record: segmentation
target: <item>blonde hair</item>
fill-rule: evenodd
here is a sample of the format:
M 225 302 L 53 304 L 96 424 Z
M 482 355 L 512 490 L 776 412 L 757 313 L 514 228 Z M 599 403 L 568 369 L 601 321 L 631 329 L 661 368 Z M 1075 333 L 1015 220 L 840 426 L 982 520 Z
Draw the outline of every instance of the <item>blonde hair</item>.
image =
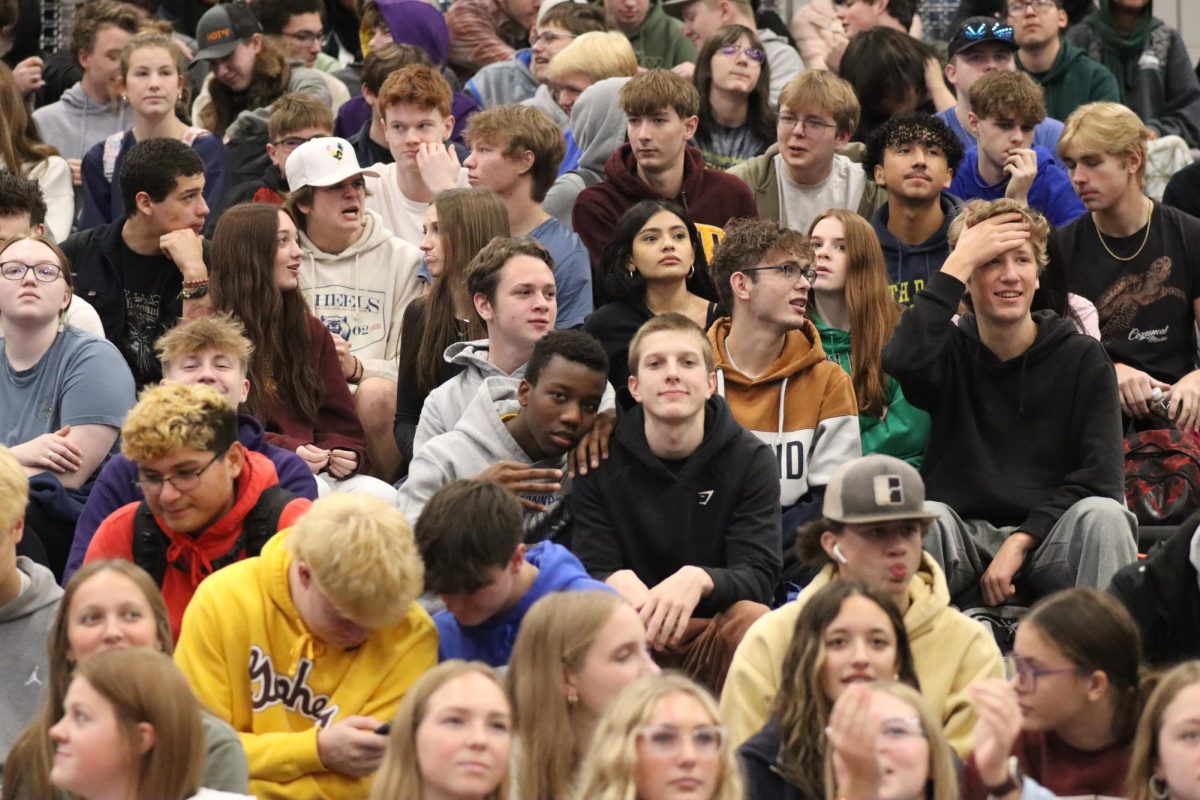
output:
M 618 31 L 595 31 L 582 34 L 551 59 L 545 74 L 546 80 L 552 82 L 561 80 L 570 74 L 581 73 L 594 82 L 615 77 L 632 77 L 637 74 L 638 65 L 636 55 L 627 37 Z
M 646 338 L 653 334 L 661 332 L 674 332 L 692 334 L 700 344 L 700 352 L 705 364 L 706 372 L 711 373 L 715 370 L 715 358 L 712 346 L 704 332 L 693 320 L 675 311 L 653 316 L 641 325 L 630 342 L 628 353 L 628 368 L 630 375 L 637 376 L 642 347 Z
M 0 446 L 0 535 L 5 534 L 11 529 L 24 517 L 28 501 L 29 482 L 20 463 L 7 447 Z
M 1021 215 L 1022 221 L 1030 225 L 1031 230 L 1030 243 L 1032 245 L 1039 273 L 1045 268 L 1049 261 L 1048 250 L 1049 224 L 1042 214 L 1011 198 L 999 198 L 995 200 L 976 199 L 966 204 L 950 224 L 947 235 L 950 249 L 954 249 L 965 228 L 972 227 L 988 219 L 1005 214 L 1016 213 Z
M 491 667 L 481 662 L 454 659 L 443 662 L 420 677 L 405 694 L 391 723 L 391 731 L 383 761 L 373 782 L 369 800 L 422 800 L 423 780 L 416 747 L 417 731 L 427 715 L 429 701 L 433 694 L 457 678 L 470 674 L 480 674 L 500 687 L 496 673 Z M 485 796 L 484 800 L 507 800 L 509 785 L 507 770 L 496 788 Z
M 241 322 L 226 313 L 215 313 L 181 322 L 161 336 L 155 344 L 156 354 L 164 369 L 175 361 L 206 350 L 213 350 L 236 357 L 243 373 L 247 372 L 255 348 L 245 335 L 245 330 Z
M 406 616 L 412 603 L 423 590 L 424 570 L 409 523 L 401 511 L 377 498 L 359 494 L 332 494 L 317 500 L 287 535 L 287 546 L 293 557 L 307 564 L 319 589 L 339 612 L 358 624 L 373 629 L 396 624 Z
M 1130 761 L 1125 793 L 1129 800 L 1157 800 L 1149 784 L 1156 776 L 1161 757 L 1159 741 L 1166 711 L 1182 691 L 1200 682 L 1200 660 L 1189 660 L 1178 665 L 1161 675 L 1143 710 L 1131 747 Z
M 210 386 L 199 384 L 192 385 L 169 382 L 147 388 L 142 392 L 136 405 L 128 413 L 121 430 L 121 452 L 129 459 L 142 464 L 158 460 L 184 449 L 222 453 L 237 439 L 237 412 L 224 397 Z
M 889 694 L 901 700 L 911 707 L 920 721 L 929 749 L 929 761 L 925 795 L 925 800 L 959 800 L 957 771 L 952 750 L 943 731 L 941 719 L 933 711 L 929 703 L 918 690 L 906 684 L 892 681 L 882 681 L 869 684 L 873 691 Z M 838 789 L 833 769 L 833 750 L 830 746 L 827 750 L 825 761 L 825 797 L 837 797 Z
M 1147 151 L 1149 138 L 1147 128 L 1138 116 L 1130 109 L 1117 103 L 1105 101 L 1089 103 L 1079 107 L 1067 118 L 1058 142 L 1058 154 L 1063 157 L 1067 148 L 1074 148 L 1085 153 L 1101 153 L 1116 156 L 1123 164 L 1136 155 L 1141 161 L 1137 174 L 1139 185 L 1144 185 Z
M 206 745 L 199 704 L 182 673 L 166 653 L 140 648 L 103 650 L 82 660 L 76 670 L 76 678 L 85 680 L 112 705 L 120 727 L 137 763 L 137 800 L 186 800 L 199 790 L 206 758 Z M 140 737 L 137 728 L 140 723 L 150 723 L 155 733 L 154 743 L 147 751 L 138 755 Z
M 629 684 L 608 707 L 598 722 L 589 748 L 582 765 L 581 779 L 574 800 L 633 800 L 636 796 L 636 778 L 638 763 L 637 745 L 640 728 L 649 722 L 659 701 L 672 696 L 683 695 L 693 698 L 702 705 L 714 724 L 720 725 L 719 713 L 715 702 L 707 691 L 692 681 L 678 674 L 646 675 Z M 740 800 L 744 797 L 743 784 L 734 749 L 726 735 L 720 755 L 720 768 L 716 788 L 711 800 Z
M 811 68 L 802 73 L 787 83 L 779 95 L 778 106 L 780 110 L 787 109 L 793 112 L 810 111 L 819 111 L 829 114 L 836 124 L 838 133 L 851 134 L 858 126 L 861 113 L 861 106 L 853 87 L 847 81 L 824 69 Z
M 506 686 L 513 708 L 515 735 L 520 744 L 521 756 L 516 775 L 517 795 L 523 800 L 560 800 L 569 794 L 579 754 L 570 719 L 573 709 L 563 694 L 568 672 L 579 671 L 595 637 L 623 602 L 617 595 L 600 591 L 552 593 L 534 603 L 522 622 L 512 652 L 506 678 Z
M 534 201 L 540 203 L 557 177 L 557 172 L 565 153 L 565 145 L 562 132 L 546 113 L 532 106 L 509 104 L 493 106 L 472 114 L 463 135 L 464 140 L 471 148 L 482 142 L 498 146 L 506 142 L 503 155 L 509 159 L 521 159 L 527 150 L 533 154 L 534 160 L 528 171 L 531 181 L 530 191 Z

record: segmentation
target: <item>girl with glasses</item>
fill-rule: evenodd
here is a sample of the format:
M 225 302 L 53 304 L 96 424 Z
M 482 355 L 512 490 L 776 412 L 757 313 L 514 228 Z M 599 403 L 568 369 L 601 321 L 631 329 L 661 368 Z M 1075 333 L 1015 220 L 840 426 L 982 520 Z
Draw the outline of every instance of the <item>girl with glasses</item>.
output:
M 657 675 L 641 678 L 624 689 L 601 718 L 584 760 L 578 790 L 571 796 L 579 800 L 674 800 L 685 797 L 695 800 L 741 800 L 745 796 L 737 764 L 720 721 L 715 702 L 703 688 L 680 675 Z
M 43 707 L 11 749 L 4 764 L 3 796 L 12 800 L 39 800 L 57 797 L 52 778 L 55 745 L 50 730 L 64 716 L 65 702 L 76 664 L 100 652 L 138 649 L 143 660 L 154 650 L 171 656 L 173 643 L 166 605 L 154 581 L 143 569 L 125 560 L 101 560 L 84 565 L 67 584 L 47 640 L 49 675 L 43 676 L 47 687 Z M 248 765 L 239 739 L 231 727 L 205 710 L 200 719 L 205 762 L 199 785 L 227 792 L 246 792 L 248 784 Z
M 84 204 L 78 227 L 82 230 L 109 223 L 124 216 L 126 212 L 119 176 L 124 153 L 137 142 L 149 138 L 173 138 L 188 144 L 201 158 L 204 164 L 204 199 L 209 208 L 217 207 L 229 186 L 226 149 L 219 138 L 203 128 L 188 126 L 179 118 L 177 110 L 181 103 L 186 106 L 188 91 L 185 74 L 187 63 L 180 48 L 168 35 L 156 31 L 134 35 L 121 53 L 120 88 L 133 113 L 133 126 L 128 130 L 116 133 L 93 146 L 84 157 L 81 170 Z
M 722 27 L 707 40 L 699 53 L 693 79 L 700 95 L 699 119 L 693 143 L 703 152 L 707 166 L 714 169 L 727 169 L 764 152 L 775 140 L 775 123 L 769 100 L 770 69 L 762 42 L 754 32 L 741 25 L 727 25 Z
M 826 355 L 851 375 L 859 408 L 859 421 L 863 455 L 878 453 L 895 456 L 919 468 L 929 435 L 930 417 L 907 402 L 898 383 L 883 371 L 880 354 L 898 322 L 901 309 L 891 295 L 883 252 L 876 234 L 870 223 L 852 211 L 832 208 L 816 218 L 808 231 L 816 256 L 816 279 L 813 283 L 809 315 L 817 329 Z
M 706 331 L 718 316 L 717 295 L 699 233 L 687 213 L 673 202 L 643 199 L 622 215 L 601 257 L 598 280 L 601 294 L 610 300 L 597 308 L 584 322 L 584 329 L 601 341 L 610 362 L 609 383 L 617 393 L 618 400 L 627 410 L 635 404 L 628 390 L 628 349 L 634 335 L 644 322 L 656 315 L 669 312 L 682 313 Z
M 425 674 L 407 691 L 390 725 L 390 736 L 383 762 L 371 788 L 370 800 L 437 800 L 442 797 L 457 800 L 507 800 L 509 793 L 508 773 L 512 740 L 512 721 L 509 701 L 491 668 L 479 662 L 448 660 Z
M 986 797 L 1006 798 L 1017 791 L 1015 774 L 1006 768 L 1011 754 L 1019 771 L 1058 796 L 1123 796 L 1132 742 L 1146 691 L 1141 672 L 1140 641 L 1136 625 L 1121 603 L 1102 591 L 1073 588 L 1050 596 L 1035 604 L 1018 627 L 1008 666 L 1009 684 L 985 683 L 974 689 L 977 707 L 991 709 L 991 717 L 1021 721 L 1007 730 L 995 745 L 982 751 L 977 737 L 976 750 L 964 769 L 962 797 L 966 800 L 982 800 Z
M 904 621 L 894 603 L 883 591 L 857 581 L 838 580 L 815 594 L 801 612 L 783 666 L 784 681 L 779 690 L 770 721 L 738 750 L 747 776 L 747 800 L 768 800 L 786 797 L 822 797 L 826 751 L 824 732 L 835 703 L 849 687 L 861 682 L 899 679 L 914 687 L 918 686 Z
M 50 567 L 61 578 L 73 537 L 74 527 L 100 465 L 114 446 L 123 418 L 134 403 L 134 382 L 129 368 L 114 344 L 63 324 L 64 314 L 71 299 L 73 278 L 68 261 L 56 244 L 40 235 L 14 238 L 0 249 L 0 338 L 0 444 L 9 447 L 31 478 L 31 498 L 26 517 L 26 535 L 21 552 Z

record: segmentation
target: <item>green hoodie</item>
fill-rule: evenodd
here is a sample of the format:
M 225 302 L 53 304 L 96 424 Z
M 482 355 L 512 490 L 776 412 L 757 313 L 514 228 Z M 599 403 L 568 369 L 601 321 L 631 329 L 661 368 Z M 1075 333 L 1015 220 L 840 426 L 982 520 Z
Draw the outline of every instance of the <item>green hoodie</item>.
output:
M 859 414 L 862 454 L 881 453 L 899 458 L 919 469 L 930 433 L 930 419 L 927 413 L 911 405 L 904 397 L 899 383 L 890 377 L 886 377 L 887 403 L 883 418 L 865 414 Z M 827 359 L 836 363 L 848 374 L 852 374 L 850 332 L 826 325 L 814 312 L 810 317 L 819 334 Z
M 1115 76 L 1107 67 L 1092 59 L 1081 49 L 1060 38 L 1060 50 L 1049 70 L 1041 73 L 1027 73 L 1044 89 L 1047 116 L 1059 120 L 1065 120 L 1077 107 L 1091 102 L 1102 101 L 1121 102 L 1121 97 Z
M 635 52 L 639 66 L 648 69 L 662 68 L 671 69 L 681 63 L 694 62 L 697 57 L 697 51 L 693 43 L 683 35 L 683 23 L 679 20 L 667 15 L 656 0 L 652 0 L 648 14 L 636 32 L 626 34 Z

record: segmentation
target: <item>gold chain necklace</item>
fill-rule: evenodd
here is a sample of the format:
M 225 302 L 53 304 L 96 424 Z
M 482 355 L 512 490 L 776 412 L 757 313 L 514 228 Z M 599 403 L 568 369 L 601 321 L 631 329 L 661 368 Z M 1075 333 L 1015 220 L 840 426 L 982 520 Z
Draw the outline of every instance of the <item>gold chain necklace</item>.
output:
M 1141 253 L 1147 244 L 1150 233 L 1154 205 L 1152 200 L 1146 226 L 1146 231 L 1141 244 L 1133 254 L 1127 257 L 1121 257 L 1115 254 L 1108 246 L 1100 229 L 1098 224 L 1096 224 L 1096 229 L 1098 237 L 1102 246 L 1112 258 L 1121 262 L 1128 262 L 1137 258 Z

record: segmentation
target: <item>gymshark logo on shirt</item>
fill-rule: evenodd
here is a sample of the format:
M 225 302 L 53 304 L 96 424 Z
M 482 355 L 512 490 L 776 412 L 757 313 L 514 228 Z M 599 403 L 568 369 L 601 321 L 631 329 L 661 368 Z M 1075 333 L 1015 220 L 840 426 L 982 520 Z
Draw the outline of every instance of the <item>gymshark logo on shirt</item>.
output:
M 25 682 L 23 686 L 40 686 L 44 685 L 42 681 L 38 676 L 39 666 L 35 666 L 30 675 Z
M 698 492 L 699 498 L 699 505 L 706 506 L 709 502 L 714 494 L 714 490 L 706 490 Z

